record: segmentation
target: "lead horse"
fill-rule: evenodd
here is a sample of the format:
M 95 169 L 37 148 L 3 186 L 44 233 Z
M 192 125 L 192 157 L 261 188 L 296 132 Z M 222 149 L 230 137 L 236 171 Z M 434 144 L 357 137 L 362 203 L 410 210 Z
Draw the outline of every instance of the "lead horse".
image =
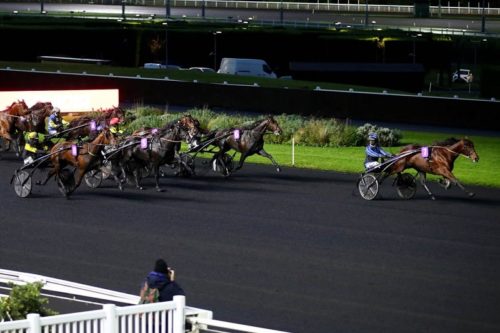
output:
M 424 146 L 416 144 L 405 146 L 400 152 L 401 153 L 413 150 L 418 152 L 407 156 L 397 160 L 388 171 L 391 174 L 399 174 L 404 170 L 410 168 L 417 170 L 421 183 L 431 198 L 435 200 L 434 196 L 426 184 L 426 174 L 432 174 L 442 176 L 444 180 L 444 185 L 446 189 L 452 184 L 456 185 L 464 191 L 470 197 L 474 196 L 474 193 L 467 191 L 463 185 L 457 179 L 452 172 L 455 161 L 459 156 L 463 156 L 475 162 L 479 162 L 479 157 L 475 150 L 473 142 L 467 138 L 459 139 L 453 138 L 449 138 L 444 141 L 438 142 L 426 148 L 431 150 L 427 157 L 423 156 L 421 150 Z
M 213 145 L 218 146 L 220 150 L 212 157 L 212 163 L 224 158 L 225 154 L 232 149 L 241 154 L 238 165 L 235 170 L 241 169 L 246 158 L 255 154 L 268 158 L 273 164 L 278 172 L 280 172 L 281 168 L 271 155 L 264 150 L 264 135 L 270 132 L 279 135 L 283 132 L 278 123 L 273 116 L 268 116 L 266 118 L 256 121 L 249 125 L 238 128 L 227 129 L 213 132 L 209 137 L 218 138 L 222 138 L 220 139 L 214 140 Z

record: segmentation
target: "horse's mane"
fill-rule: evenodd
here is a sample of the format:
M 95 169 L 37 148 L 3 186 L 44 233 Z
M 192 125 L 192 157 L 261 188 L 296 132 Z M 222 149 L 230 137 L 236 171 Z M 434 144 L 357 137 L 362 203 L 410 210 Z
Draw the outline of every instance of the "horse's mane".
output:
M 437 141 L 433 143 L 433 145 L 438 146 L 450 146 L 456 143 L 461 140 L 451 137 L 441 141 Z
M 44 108 L 48 105 L 51 105 L 51 102 L 38 102 L 28 109 L 31 111 L 39 110 Z

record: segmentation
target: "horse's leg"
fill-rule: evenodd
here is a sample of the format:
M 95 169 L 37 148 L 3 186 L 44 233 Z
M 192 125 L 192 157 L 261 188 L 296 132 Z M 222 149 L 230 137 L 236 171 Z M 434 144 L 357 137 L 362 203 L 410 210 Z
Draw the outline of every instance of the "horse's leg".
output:
M 54 167 L 55 168 L 51 168 L 47 174 L 46 178 L 42 181 L 38 181 L 34 184 L 39 185 L 46 185 L 46 184 L 50 178 L 56 174 L 57 172 L 56 168 Z
M 277 172 L 281 172 L 281 169 L 277 162 L 273 159 L 272 155 L 268 153 L 263 149 L 260 149 L 257 153 L 262 156 L 267 158 L 270 159 L 273 164 L 276 168 Z
M 157 164 L 153 165 L 154 176 L 155 178 L 156 188 L 157 192 L 164 192 L 164 191 L 160 186 L 159 181 L 160 177 L 160 173 L 159 169 L 160 169 L 158 162 Z
M 246 152 L 242 152 L 240 158 L 238 165 L 235 169 L 235 171 L 241 169 L 244 163 L 245 159 L 249 156 L 248 151 Z
M 141 186 L 140 185 L 140 175 L 141 173 L 140 168 L 136 167 L 135 167 L 133 171 L 134 179 L 135 179 L 136 189 L 142 190 L 145 189 Z
M 467 191 L 466 189 L 458 180 L 453 174 L 451 171 L 447 170 L 444 170 L 438 174 L 442 175 L 445 179 L 446 179 L 450 181 L 452 184 L 456 185 L 461 189 L 470 197 L 476 196 L 475 195 L 475 193 Z
M 422 185 L 427 192 L 429 196 L 430 196 L 432 200 L 434 200 L 436 199 L 434 195 L 432 193 L 428 187 L 426 183 L 426 173 L 422 172 L 418 172 L 418 177 L 419 175 L 421 185 Z

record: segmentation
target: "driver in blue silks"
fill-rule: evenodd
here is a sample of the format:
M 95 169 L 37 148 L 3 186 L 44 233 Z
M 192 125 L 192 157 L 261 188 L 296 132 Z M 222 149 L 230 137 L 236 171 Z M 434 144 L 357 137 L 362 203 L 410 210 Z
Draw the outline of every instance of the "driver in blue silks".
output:
M 379 145 L 378 141 L 378 137 L 376 133 L 370 133 L 368 137 L 368 144 L 365 150 L 366 154 L 365 163 L 365 168 L 368 169 L 376 166 L 380 164 L 380 158 L 388 158 L 393 157 L 393 155 L 383 150 Z

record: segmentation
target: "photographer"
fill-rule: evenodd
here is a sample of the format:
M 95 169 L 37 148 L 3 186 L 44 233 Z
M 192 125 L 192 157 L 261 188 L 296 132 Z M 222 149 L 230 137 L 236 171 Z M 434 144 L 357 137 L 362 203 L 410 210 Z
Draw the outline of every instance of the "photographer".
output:
M 155 263 L 154 270 L 148 274 L 143 284 L 141 291 L 141 303 L 160 302 L 169 301 L 173 300 L 173 297 L 177 295 L 185 295 L 185 293 L 181 286 L 175 281 L 175 271 L 167 265 L 167 263 L 162 259 L 158 259 Z M 150 294 L 152 289 L 158 289 L 157 298 L 153 300 L 145 298 Z

